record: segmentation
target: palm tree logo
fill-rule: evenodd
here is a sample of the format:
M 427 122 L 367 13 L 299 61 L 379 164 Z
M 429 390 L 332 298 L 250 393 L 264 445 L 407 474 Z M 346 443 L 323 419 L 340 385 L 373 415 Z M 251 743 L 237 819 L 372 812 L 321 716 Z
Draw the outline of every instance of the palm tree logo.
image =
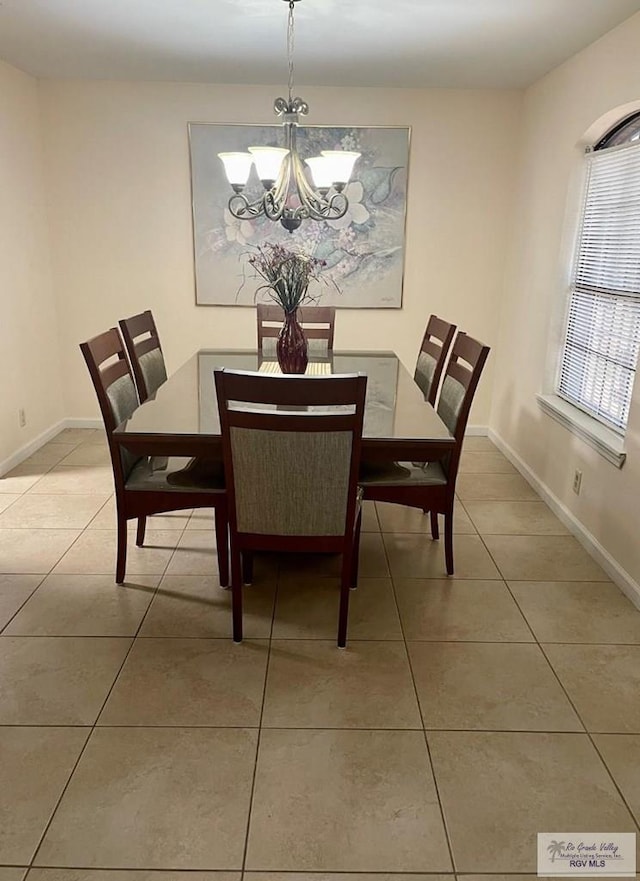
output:
M 559 842 L 553 839 L 547 847 L 548 852 L 551 854 L 551 862 L 555 862 L 555 857 L 561 855 L 563 849 L 565 845 L 564 841 Z

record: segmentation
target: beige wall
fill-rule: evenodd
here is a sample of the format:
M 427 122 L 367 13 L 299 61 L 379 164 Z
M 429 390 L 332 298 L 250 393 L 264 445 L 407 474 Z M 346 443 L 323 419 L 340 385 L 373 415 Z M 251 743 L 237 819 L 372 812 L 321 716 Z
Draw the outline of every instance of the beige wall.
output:
M 501 331 L 496 362 L 491 427 L 511 447 L 536 476 L 635 581 L 640 583 L 640 542 L 637 537 L 640 511 L 640 381 L 636 385 L 626 440 L 627 461 L 621 472 L 540 410 L 534 396 L 548 390 L 548 364 L 557 351 L 558 325 L 562 316 L 580 183 L 582 142 L 586 134 L 602 133 L 612 121 L 611 111 L 633 102 L 640 107 L 640 15 L 635 16 L 531 87 L 525 95 L 515 221 L 506 282 Z M 575 467 L 583 471 L 581 496 L 573 494 L 571 487 Z
M 52 292 L 48 237 L 44 200 L 40 114 L 36 80 L 0 61 L 0 427 L 0 465 L 63 417 L 59 361 L 57 322 Z M 21 407 L 26 410 L 27 426 L 19 427 L 18 412 Z
M 77 342 L 115 324 L 119 318 L 151 306 L 155 313 L 170 370 L 175 370 L 198 346 L 255 345 L 255 313 L 249 309 L 194 306 L 187 121 L 272 122 L 273 88 L 171 84 L 48 82 L 42 84 L 54 273 L 61 319 L 66 414 L 77 417 L 94 416 L 96 408 Z M 404 309 L 396 311 L 339 311 L 335 346 L 342 348 L 394 348 L 412 369 L 428 314 L 434 310 L 493 345 L 496 341 L 496 316 L 501 295 L 521 100 L 519 92 L 335 89 L 304 88 L 303 95 L 311 103 L 311 123 L 412 125 Z M 487 425 L 492 381 L 490 363 L 471 421 Z

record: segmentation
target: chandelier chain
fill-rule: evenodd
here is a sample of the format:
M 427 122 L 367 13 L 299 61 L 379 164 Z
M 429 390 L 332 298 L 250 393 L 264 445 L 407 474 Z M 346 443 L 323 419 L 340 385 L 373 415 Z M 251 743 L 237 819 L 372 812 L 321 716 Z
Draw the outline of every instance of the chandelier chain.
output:
M 293 98 L 294 80 L 294 63 L 293 59 L 294 49 L 294 0 L 290 0 L 289 5 L 287 36 L 288 73 L 288 93 L 289 103 L 291 104 Z

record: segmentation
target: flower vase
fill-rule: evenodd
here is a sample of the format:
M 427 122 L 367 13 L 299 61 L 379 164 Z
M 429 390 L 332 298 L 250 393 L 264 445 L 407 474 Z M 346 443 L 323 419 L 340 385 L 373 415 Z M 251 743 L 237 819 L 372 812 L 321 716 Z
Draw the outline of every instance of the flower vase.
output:
M 297 309 L 285 313 L 283 326 L 279 334 L 276 345 L 277 360 L 283 374 L 304 374 L 308 363 L 307 341 L 302 328 L 297 318 Z

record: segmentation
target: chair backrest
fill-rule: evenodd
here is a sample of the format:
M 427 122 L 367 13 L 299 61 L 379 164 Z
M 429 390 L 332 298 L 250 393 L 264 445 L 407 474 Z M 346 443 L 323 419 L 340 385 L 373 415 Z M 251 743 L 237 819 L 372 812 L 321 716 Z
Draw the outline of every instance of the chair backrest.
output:
M 414 377 L 415 381 L 422 391 L 428 403 L 435 405 L 440 379 L 453 338 L 457 327 L 432 314 L 429 319 L 418 356 Z
M 140 403 L 144 403 L 148 397 L 152 396 L 167 378 L 166 368 L 158 334 L 151 310 L 148 310 L 135 316 L 119 321 L 122 335 L 133 371 L 138 392 Z
M 122 488 L 133 467 L 140 457 L 125 450 L 113 442 L 112 433 L 115 428 L 131 416 L 139 404 L 135 384 L 120 335 L 116 327 L 111 329 L 81 344 L 80 348 L 86 362 L 97 396 L 108 440 L 117 491 Z
M 335 308 L 327 306 L 304 306 L 298 308 L 297 313 L 298 320 L 302 326 L 307 340 L 310 355 L 326 356 L 333 351 L 335 320 Z M 258 349 L 262 354 L 275 354 L 275 343 L 283 323 L 284 315 L 282 308 L 278 304 L 257 303 L 257 327 Z
M 367 377 L 363 375 L 336 375 L 325 377 L 276 376 L 219 369 L 214 372 L 221 427 L 231 535 L 243 536 L 257 547 L 277 547 L 263 538 L 277 539 L 281 550 L 293 548 L 322 539 L 344 541 L 354 522 Z
M 438 414 L 445 423 L 457 442 L 448 459 L 448 472 L 450 478 L 456 475 L 469 413 L 477 386 L 486 361 L 489 354 L 490 348 L 462 332 L 458 332 L 444 376 L 437 408 Z

